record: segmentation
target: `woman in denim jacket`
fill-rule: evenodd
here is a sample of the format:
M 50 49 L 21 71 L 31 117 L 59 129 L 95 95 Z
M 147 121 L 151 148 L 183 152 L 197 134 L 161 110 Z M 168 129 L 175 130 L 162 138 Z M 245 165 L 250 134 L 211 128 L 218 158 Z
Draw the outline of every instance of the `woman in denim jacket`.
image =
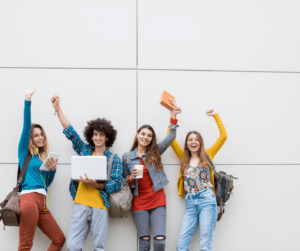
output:
M 170 100 L 174 106 L 171 111 L 170 132 L 164 140 L 157 145 L 156 135 L 152 127 L 148 125 L 141 126 L 137 132 L 131 151 L 124 154 L 122 158 L 123 166 L 123 176 L 128 183 L 133 189 L 133 216 L 137 228 L 139 239 L 139 251 L 150 251 L 150 232 L 149 225 L 151 224 L 153 235 L 153 245 L 155 251 L 161 251 L 165 250 L 166 227 L 166 196 L 163 188 L 169 182 L 163 169 L 163 166 L 161 162 L 161 156 L 176 138 L 176 131 L 177 123 L 176 114 L 181 113 L 181 109 L 176 106 L 175 100 Z M 138 180 L 139 172 L 135 167 L 137 165 L 143 165 L 143 177 Z

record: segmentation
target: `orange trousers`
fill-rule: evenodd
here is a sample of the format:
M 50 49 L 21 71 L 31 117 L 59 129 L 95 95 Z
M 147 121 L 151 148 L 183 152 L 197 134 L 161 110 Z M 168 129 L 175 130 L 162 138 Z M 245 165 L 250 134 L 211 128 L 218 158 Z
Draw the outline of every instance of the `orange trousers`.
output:
M 52 243 L 48 249 L 48 251 L 60 251 L 65 242 L 65 236 L 52 215 L 49 210 L 45 211 L 44 204 L 46 198 L 43 194 L 35 193 L 24 194 L 20 196 L 20 212 L 19 235 L 19 246 L 18 251 L 27 251 L 31 250 L 33 244 L 33 240 L 36 228 L 37 225 L 41 230 L 52 242 Z

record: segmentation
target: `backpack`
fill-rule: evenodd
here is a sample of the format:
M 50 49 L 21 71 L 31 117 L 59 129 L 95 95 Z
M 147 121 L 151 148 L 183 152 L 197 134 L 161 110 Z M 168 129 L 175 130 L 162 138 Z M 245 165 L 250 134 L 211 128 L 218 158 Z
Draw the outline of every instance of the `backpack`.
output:
M 124 182 L 124 178 L 122 176 L 122 181 L 121 188 L 118 192 L 109 194 L 108 198 L 109 200 L 110 206 L 109 213 L 109 217 L 114 218 L 121 218 L 125 216 L 127 217 L 128 212 L 130 211 L 132 207 L 132 203 L 133 195 L 132 195 L 130 187 Z M 113 160 L 115 155 L 111 155 L 108 166 L 108 180 L 110 180 L 112 165 Z
M 211 160 L 207 154 L 207 159 L 210 167 L 211 167 L 214 172 L 214 182 L 217 205 L 220 207 L 220 213 L 219 211 L 217 221 L 219 221 L 224 213 L 225 213 L 225 202 L 229 199 L 231 194 L 233 194 L 232 191 L 234 187 L 233 184 L 233 179 L 239 179 L 230 175 L 229 175 L 222 171 L 216 172 L 213 162 Z

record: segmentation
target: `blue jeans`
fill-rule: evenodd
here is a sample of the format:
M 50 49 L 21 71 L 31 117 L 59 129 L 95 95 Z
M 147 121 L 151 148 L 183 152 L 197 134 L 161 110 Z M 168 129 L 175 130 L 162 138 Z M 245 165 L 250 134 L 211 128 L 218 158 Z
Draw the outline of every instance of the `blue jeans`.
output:
M 191 239 L 196 231 L 199 223 L 200 227 L 200 251 L 212 251 L 213 231 L 215 229 L 218 212 L 216 202 L 216 198 L 212 189 L 207 189 L 193 194 L 187 194 L 185 200 L 185 212 L 183 217 L 181 226 L 177 242 L 177 251 L 188 251 L 190 247 Z

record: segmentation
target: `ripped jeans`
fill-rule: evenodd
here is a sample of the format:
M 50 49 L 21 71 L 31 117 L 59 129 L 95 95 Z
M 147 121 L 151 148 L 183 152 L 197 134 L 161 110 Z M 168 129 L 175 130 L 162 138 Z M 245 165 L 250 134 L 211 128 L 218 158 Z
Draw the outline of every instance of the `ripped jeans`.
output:
M 191 239 L 196 231 L 199 224 L 200 227 L 200 251 L 212 251 L 213 231 L 215 229 L 217 218 L 218 213 L 215 194 L 212 189 L 207 189 L 191 194 L 187 194 L 185 200 L 185 212 L 183 217 L 181 226 L 177 242 L 177 251 L 188 251 L 190 248 Z
M 154 251 L 165 251 L 166 225 L 166 206 L 161 206 L 156 208 L 148 210 L 137 211 L 133 211 L 133 217 L 137 228 L 139 240 L 139 251 L 150 251 L 150 223 L 152 228 L 153 236 L 153 243 Z

